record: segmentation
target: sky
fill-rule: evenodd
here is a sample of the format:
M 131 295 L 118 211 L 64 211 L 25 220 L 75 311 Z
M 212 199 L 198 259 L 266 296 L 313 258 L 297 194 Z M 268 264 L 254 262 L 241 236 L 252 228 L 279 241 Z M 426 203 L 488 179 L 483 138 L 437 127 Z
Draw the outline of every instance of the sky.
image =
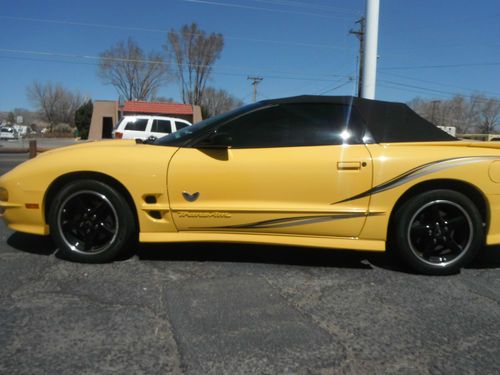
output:
M 365 13 L 365 0 L 152 0 L 132 1 L 4 0 L 0 0 L 0 20 L 2 27 L 0 34 L 0 111 L 8 111 L 18 108 L 36 109 L 26 96 L 27 87 L 35 81 L 57 83 L 94 100 L 113 100 L 119 97 L 114 87 L 104 84 L 97 75 L 98 55 L 118 42 L 132 38 L 146 51 L 162 52 L 168 31 L 195 22 L 207 33 L 222 33 L 225 44 L 220 59 L 216 62 L 208 85 L 225 90 L 246 103 L 252 102 L 252 86 L 247 76 L 259 76 L 265 78 L 258 86 L 258 100 L 306 94 L 339 95 L 355 95 L 359 41 L 349 31 L 357 28 L 356 21 Z M 417 97 L 433 100 L 444 100 L 458 94 L 469 96 L 477 92 L 500 99 L 500 0 L 380 0 L 380 19 L 376 99 L 405 102 Z M 178 85 L 173 81 L 159 90 L 158 95 L 180 101 Z

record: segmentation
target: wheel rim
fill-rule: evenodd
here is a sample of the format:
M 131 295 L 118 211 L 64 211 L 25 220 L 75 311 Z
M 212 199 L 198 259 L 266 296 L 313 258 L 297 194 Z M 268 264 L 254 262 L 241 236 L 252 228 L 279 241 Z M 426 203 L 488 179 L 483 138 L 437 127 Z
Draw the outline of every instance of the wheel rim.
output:
M 413 253 L 423 262 L 433 266 L 446 267 L 456 262 L 466 254 L 473 241 L 474 231 L 471 217 L 465 209 L 457 203 L 446 200 L 435 200 L 424 205 L 415 213 L 411 219 L 407 234 L 408 242 Z
M 118 217 L 115 209 L 113 205 L 106 196 L 94 191 L 78 191 L 65 199 L 61 205 L 58 212 L 57 219 L 58 228 L 62 238 L 65 243 L 72 251 L 83 254 L 98 254 L 103 252 L 110 248 L 114 242 L 118 233 L 119 227 Z

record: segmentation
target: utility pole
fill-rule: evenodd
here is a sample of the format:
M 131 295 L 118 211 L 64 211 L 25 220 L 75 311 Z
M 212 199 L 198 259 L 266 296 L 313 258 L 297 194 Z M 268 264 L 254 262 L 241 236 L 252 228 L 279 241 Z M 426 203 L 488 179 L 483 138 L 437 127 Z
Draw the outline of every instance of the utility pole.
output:
M 253 102 L 256 102 L 257 94 L 257 85 L 264 79 L 263 77 L 255 76 L 248 76 L 247 79 L 252 81 L 253 89 Z
M 365 35 L 366 31 L 365 29 L 366 25 L 366 21 L 365 17 L 361 17 L 361 18 L 355 22 L 359 25 L 359 29 L 355 30 L 351 29 L 348 33 L 355 35 L 359 40 L 360 45 L 359 48 L 359 59 L 358 64 L 359 62 L 358 79 L 358 97 L 362 97 L 362 87 L 364 79 L 363 80 L 364 68 L 364 53 Z
M 378 50 L 378 39 L 379 17 L 380 0 L 366 0 L 366 23 L 364 43 L 363 82 L 361 93 L 361 97 L 369 99 L 375 99 L 376 77 Z

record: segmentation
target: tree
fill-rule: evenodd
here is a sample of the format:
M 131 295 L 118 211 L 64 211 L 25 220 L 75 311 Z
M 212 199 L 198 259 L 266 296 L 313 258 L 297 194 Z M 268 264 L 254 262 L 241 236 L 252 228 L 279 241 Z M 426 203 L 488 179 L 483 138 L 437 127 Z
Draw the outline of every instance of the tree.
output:
M 35 81 L 32 85 L 28 87 L 27 92 L 28 97 L 31 102 L 36 105 L 41 114 L 42 118 L 49 123 L 49 129 L 51 132 L 55 125 L 62 123 L 74 125 L 75 111 L 81 105 L 83 100 L 79 93 L 74 93 L 66 89 L 61 84 L 53 84 L 49 82 L 44 84 Z
M 37 113 L 24 108 L 14 108 L 13 112 L 15 117 L 17 118 L 17 117 L 21 116 L 24 124 L 27 125 L 27 124 L 31 124 L 36 121 L 37 117 Z
M 201 106 L 202 114 L 203 118 L 208 118 L 228 111 L 235 108 L 242 106 L 243 102 L 239 99 L 233 96 L 226 91 L 222 89 L 216 89 L 211 87 L 207 87 L 201 100 Z
M 480 123 L 480 129 L 481 133 L 488 134 L 492 133 L 500 122 L 500 101 L 495 99 L 491 99 L 483 98 L 479 109 Z
M 9 112 L 8 115 L 7 119 L 7 123 L 11 124 L 15 124 L 16 122 L 15 116 L 13 112 Z
M 408 103 L 415 111 L 425 118 L 437 125 L 456 127 L 457 133 L 462 134 L 478 132 L 478 133 L 489 134 L 495 131 L 496 126 L 500 125 L 500 100 L 493 98 L 487 98 L 485 95 L 475 94 L 468 97 L 461 95 L 457 95 L 448 100 L 424 100 L 419 98 L 415 99 Z
M 121 41 L 100 54 L 99 69 L 98 74 L 104 83 L 113 85 L 119 94 L 123 96 L 126 100 L 147 100 L 156 95 L 158 89 L 168 81 L 169 75 L 169 70 L 161 54 L 153 51 L 146 55 L 136 42 L 129 38 L 126 42 Z
M 180 92 L 183 102 L 189 104 L 200 105 L 202 100 L 208 78 L 209 78 L 215 61 L 219 58 L 224 45 L 223 35 L 217 33 L 212 33 L 208 35 L 203 31 L 199 29 L 195 22 L 190 25 L 184 25 L 179 32 L 172 29 L 168 34 L 166 44 L 163 46 L 176 66 L 176 73 L 180 86 Z
M 89 100 L 78 108 L 75 113 L 75 118 L 74 122 L 79 132 L 80 137 L 87 140 L 93 111 L 93 104 L 91 100 Z
M 156 97 L 152 97 L 151 100 L 153 102 L 158 102 L 171 103 L 175 103 L 175 100 L 173 98 L 169 98 L 162 96 L 154 96 Z

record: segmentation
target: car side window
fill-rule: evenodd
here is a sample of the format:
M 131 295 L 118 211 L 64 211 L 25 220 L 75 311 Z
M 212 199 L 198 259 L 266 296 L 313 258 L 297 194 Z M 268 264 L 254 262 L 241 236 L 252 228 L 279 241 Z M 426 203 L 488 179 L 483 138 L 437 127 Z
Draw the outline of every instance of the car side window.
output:
M 167 120 L 155 119 L 154 121 L 153 119 L 152 131 L 151 129 L 152 132 L 165 133 L 171 133 L 172 131 L 171 121 Z
M 346 144 L 357 144 L 362 143 L 361 139 L 364 126 L 356 112 L 348 105 L 328 103 L 294 103 L 277 105 L 252 112 L 220 127 L 217 131 L 228 135 L 232 138 L 231 147 L 236 148 L 290 147 L 299 146 L 334 145 Z
M 137 119 L 134 121 L 130 121 L 126 124 L 125 129 L 126 130 L 141 131 L 145 131 L 148 121 L 148 119 Z
M 176 131 L 177 129 L 177 131 L 186 127 L 190 125 L 187 124 L 182 122 L 175 121 Z

